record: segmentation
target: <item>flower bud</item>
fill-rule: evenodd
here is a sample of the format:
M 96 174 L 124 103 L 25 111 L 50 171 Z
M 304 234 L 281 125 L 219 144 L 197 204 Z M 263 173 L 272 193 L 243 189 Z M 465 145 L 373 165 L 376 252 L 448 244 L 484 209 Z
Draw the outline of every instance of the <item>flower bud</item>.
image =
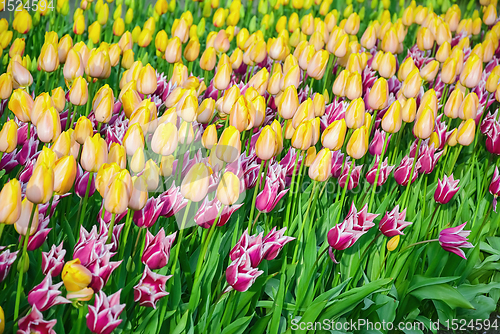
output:
M 447 41 L 445 41 L 445 42 L 441 44 L 437 51 L 435 59 L 436 58 L 440 63 L 444 63 L 449 57 L 451 53 L 451 46 L 449 42 Z
M 345 122 L 348 128 L 355 129 L 359 128 L 364 125 L 364 121 L 365 107 L 363 99 L 357 98 L 351 102 L 345 112 Z
M 439 70 L 439 62 L 435 60 L 433 60 L 425 65 L 425 66 L 421 68 L 420 73 L 420 75 L 424 81 L 429 82 L 434 80 Z
M 467 95 L 461 104 L 459 109 L 458 111 L 458 115 L 461 119 L 466 120 L 471 119 L 475 119 L 477 115 L 477 111 L 479 106 L 479 101 L 477 96 L 476 93 L 472 92 Z
M 187 199 L 194 202 L 200 202 L 207 195 L 210 178 L 211 171 L 205 164 L 201 163 L 196 163 L 191 167 L 182 181 L 181 188 L 181 194 Z M 239 194 L 239 188 L 238 191 Z
M 34 170 L 28 182 L 26 190 L 26 198 L 31 202 L 35 204 L 45 203 L 49 201 L 53 194 L 54 184 L 54 173 L 52 169 L 44 163 L 40 163 Z
M 65 194 L 69 192 L 73 186 L 75 180 L 77 168 L 76 161 L 73 156 L 69 155 L 61 158 L 56 161 L 54 168 L 54 191 L 60 195 Z
M 467 146 L 471 144 L 473 142 L 475 134 L 475 120 L 473 119 L 468 119 L 467 121 L 463 121 L 459 127 L 458 130 L 456 137 L 459 144 L 463 146 Z
M 78 258 L 67 262 L 64 266 L 61 275 L 63 281 L 66 289 L 71 292 L 75 292 L 80 291 L 88 287 L 92 280 L 92 273 L 85 267 L 81 263 L 80 259 Z
M 450 95 L 447 101 L 446 102 L 444 109 L 444 114 L 448 117 L 452 119 L 458 118 L 459 114 L 459 109 L 462 104 L 464 96 L 460 89 L 455 89 Z
M 59 113 L 57 111 L 54 107 L 50 107 L 50 108 L 46 110 L 42 113 L 37 121 L 37 133 L 39 138 L 42 142 L 47 143 L 55 141 L 61 132 L 61 125 Z
M 347 129 L 346 123 L 344 119 L 340 119 L 333 122 L 326 128 L 322 134 L 321 139 L 322 145 L 327 148 L 331 150 L 337 151 L 342 148 L 344 142 Z
M 454 83 L 456 78 L 457 64 L 456 60 L 453 58 L 449 58 L 444 62 L 443 67 L 441 73 L 441 81 L 446 84 L 450 84 Z
M 230 206 L 237 202 L 239 197 L 240 189 L 240 179 L 236 175 L 231 172 L 225 172 L 222 177 L 217 188 L 217 199 L 224 205 Z
M 69 91 L 69 101 L 74 105 L 84 105 L 87 103 L 88 97 L 88 89 L 86 80 L 82 77 L 80 76 L 74 81 Z
M 345 95 L 345 88 L 347 85 L 347 81 L 350 75 L 349 71 L 345 70 L 342 70 L 335 80 L 333 84 L 332 90 L 333 94 L 337 96 L 338 97 L 344 97 Z
M 410 72 L 412 72 L 416 67 L 412 58 L 410 57 L 408 57 L 401 65 L 399 68 L 398 73 L 398 79 L 401 81 L 405 81 Z
M 269 125 L 264 127 L 259 136 L 255 145 L 256 155 L 262 160 L 270 160 L 277 153 L 278 145 L 278 141 L 276 133 Z
M 317 80 L 321 80 L 322 79 L 325 72 L 329 56 L 327 51 L 325 50 L 320 50 L 316 52 L 307 65 L 307 74 L 311 77 Z
M 414 68 L 408 75 L 405 80 L 403 84 L 404 89 L 403 90 L 403 95 L 407 98 L 414 98 L 419 94 L 422 83 L 422 79 L 419 72 L 418 68 Z
M 354 100 L 360 98 L 362 94 L 363 89 L 362 82 L 362 78 L 360 73 L 356 72 L 349 72 L 351 73 L 346 82 L 344 93 L 348 100 Z
M 383 109 L 387 106 L 388 100 L 388 94 L 389 90 L 387 81 L 383 78 L 379 78 L 374 84 L 371 89 L 368 96 L 368 103 L 370 108 L 374 110 L 378 110 Z
M 87 171 L 92 173 L 97 172 L 103 163 L 106 163 L 108 154 L 107 145 L 105 140 L 101 138 L 100 134 L 96 134 L 91 137 L 87 137 L 84 143 L 81 156 L 80 163 L 83 169 Z
M 21 191 L 21 187 L 19 182 L 17 179 L 13 178 L 4 185 L 0 193 L 0 202 L 3 203 L 0 209 L 0 223 L 10 225 L 15 223 L 20 217 L 22 208 Z
M 0 152 L 7 153 L 11 153 L 16 148 L 18 139 L 18 127 L 14 120 L 10 120 L 3 125 L 0 134 Z
M 460 74 L 460 83 L 464 86 L 468 88 L 473 88 L 477 86 L 481 78 L 483 69 L 482 59 L 480 59 L 476 54 L 470 56 L 466 62 L 462 71 Z
M 349 156 L 354 159 L 359 159 L 363 157 L 366 153 L 368 149 L 368 141 L 367 130 L 365 126 L 362 126 L 354 131 L 347 144 L 346 151 Z
M 413 130 L 415 136 L 421 139 L 426 139 L 430 137 L 433 131 L 435 126 L 434 121 L 434 112 L 430 107 L 426 106 L 419 114 L 416 120 Z
M 382 119 L 381 126 L 384 131 L 390 133 L 395 133 L 399 131 L 401 127 L 402 123 L 401 108 L 400 102 L 396 99 L 391 105 L 384 115 Z
M 415 99 L 413 98 L 409 98 L 404 104 L 401 111 L 402 119 L 404 122 L 408 123 L 413 122 L 416 116 L 416 112 L 417 108 Z
M 21 213 L 18 219 L 14 224 L 14 228 L 18 234 L 23 235 L 29 234 L 31 237 L 37 231 L 39 223 L 39 210 L 38 205 L 31 203 L 26 196 L 21 203 Z M 30 222 L 31 214 L 34 205 L 36 206 L 33 217 L 31 221 L 31 228 L 28 234 L 28 227 Z
M 311 179 L 316 181 L 323 182 L 327 180 L 331 175 L 332 156 L 331 152 L 328 148 L 324 148 L 319 151 L 309 168 L 308 174 Z
M 306 121 L 299 124 L 296 130 L 295 130 L 291 139 L 291 145 L 295 148 L 304 151 L 308 149 L 312 146 L 313 136 L 313 127 L 310 121 Z

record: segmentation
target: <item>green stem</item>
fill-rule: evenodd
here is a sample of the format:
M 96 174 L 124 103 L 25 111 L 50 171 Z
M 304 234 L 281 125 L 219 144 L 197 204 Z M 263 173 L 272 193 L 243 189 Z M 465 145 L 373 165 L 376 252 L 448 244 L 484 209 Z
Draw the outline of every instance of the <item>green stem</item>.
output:
M 341 198 L 340 202 L 340 206 L 338 209 L 338 210 L 335 223 L 333 226 L 337 225 L 339 221 L 341 214 L 343 206 L 345 199 L 345 197 L 349 182 L 352 171 L 354 164 L 354 158 L 353 161 L 350 165 L 347 178 L 343 189 Z
M 372 192 L 370 200 L 368 206 L 368 212 L 371 212 L 371 206 L 373 202 L 376 190 L 378 180 L 380 171 L 384 156 L 387 143 L 389 135 L 388 133 L 385 133 L 385 137 L 379 162 L 378 165 L 376 175 L 374 180 L 374 184 L 372 186 Z
M 294 189 L 295 173 L 297 165 L 299 160 L 299 155 L 297 151 L 296 154 L 296 158 L 293 169 L 291 181 L 289 194 L 287 202 L 286 214 L 285 218 L 284 227 L 288 227 L 289 218 L 290 214 L 292 198 Z M 304 152 L 301 152 L 301 156 L 303 156 Z
M 80 334 L 82 327 L 82 325 L 84 321 L 85 310 L 85 306 L 83 305 L 82 305 L 78 308 L 79 310 L 78 314 L 78 318 L 76 326 L 76 334 Z
M 111 221 L 109 227 L 108 232 L 107 243 L 110 243 L 112 240 L 112 235 L 115 222 L 116 214 L 117 213 L 112 213 Z
M 125 226 L 125 230 L 123 235 L 123 239 L 121 244 L 120 246 L 119 257 L 120 259 L 124 257 L 123 256 L 127 242 L 129 232 L 132 220 L 132 218 L 134 214 L 134 210 L 130 209 L 127 214 Z
M 409 177 L 409 179 L 405 193 L 403 203 L 402 208 L 406 208 L 406 203 L 408 198 L 409 192 L 410 187 L 412 183 L 412 180 L 416 164 L 422 141 L 422 140 L 423 139 L 419 138 L 416 151 L 415 154 L 414 159 Z
M 463 146 L 461 145 L 459 145 L 459 147 L 456 151 L 455 155 L 452 161 L 452 163 L 447 175 L 451 175 L 452 172 L 459 155 L 461 151 Z
M 23 277 L 24 271 L 24 263 L 21 263 L 19 274 L 17 290 L 16 297 L 14 312 L 14 321 L 17 321 L 19 314 L 19 310 Z M 37 206 L 37 204 L 32 204 L 32 208 L 30 218 L 27 229 L 26 234 L 23 238 L 23 243 L 22 254 L 18 262 L 25 261 L 25 255 L 27 251 L 27 247 L 31 229 L 32 223 Z
M 78 221 L 79 223 L 77 227 L 77 234 L 79 230 L 79 228 L 82 224 L 85 216 L 85 213 L 87 205 L 90 187 L 91 187 L 92 177 L 93 179 L 92 173 L 89 173 L 88 181 L 85 194 L 84 196 L 82 209 L 79 213 L 79 217 Z
M 312 202 L 316 200 L 315 195 L 317 183 L 317 181 L 313 181 L 313 187 L 311 191 L 311 195 L 309 199 L 308 204 L 304 218 L 302 224 L 296 243 L 293 257 L 292 262 L 292 264 L 296 262 L 298 251 L 299 245 L 304 231 L 304 227 L 306 226 L 309 213 Z
M 263 160 L 262 159 L 257 178 L 257 183 L 254 189 L 254 191 L 251 208 L 248 225 L 248 233 L 251 234 L 252 225 L 255 208 L 256 198 L 258 193 L 261 180 L 261 176 L 264 166 L 265 165 L 267 161 Z
M 403 249 L 401 249 L 398 253 L 399 255 L 405 252 L 411 248 L 412 247 L 422 244 L 433 242 L 440 241 L 437 239 L 432 239 L 430 240 L 426 240 L 414 243 L 409 245 Z

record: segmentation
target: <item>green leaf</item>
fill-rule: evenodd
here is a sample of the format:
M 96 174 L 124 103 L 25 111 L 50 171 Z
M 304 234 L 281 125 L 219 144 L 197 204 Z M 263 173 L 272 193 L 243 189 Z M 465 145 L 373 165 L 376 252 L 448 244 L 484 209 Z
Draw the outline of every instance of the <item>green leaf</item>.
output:
M 409 287 L 407 292 L 410 293 L 410 292 L 420 288 L 432 285 L 441 284 L 451 282 L 456 280 L 460 277 L 459 276 L 451 277 L 438 277 L 432 278 L 426 277 L 419 275 L 415 275 L 412 280 Z
M 240 318 L 234 321 L 222 331 L 222 334 L 239 334 L 243 333 L 248 326 L 254 315 L 253 313 L 251 316 Z
M 450 308 L 454 309 L 458 307 L 472 309 L 473 307 L 456 288 L 454 288 L 447 284 L 434 284 L 432 285 L 427 285 L 414 290 L 410 294 L 414 296 L 421 301 L 426 299 L 442 301 L 447 304 Z
M 170 334 L 179 334 L 183 332 L 185 330 L 188 319 L 189 314 L 189 310 L 187 310 L 184 314 L 179 322 L 172 333 Z

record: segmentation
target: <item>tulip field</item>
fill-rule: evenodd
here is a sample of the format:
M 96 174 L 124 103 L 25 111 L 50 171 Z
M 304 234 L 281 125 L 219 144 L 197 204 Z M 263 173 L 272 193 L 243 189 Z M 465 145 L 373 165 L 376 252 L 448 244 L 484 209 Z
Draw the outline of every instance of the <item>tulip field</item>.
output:
M 345 0 L 170 0 L 80 0 L 2 0 L 0 26 L 0 333 L 39 334 L 127 333 L 220 334 L 261 333 L 452 333 L 500 333 L 500 215 L 496 210 L 500 187 L 500 21 L 498 0 Z

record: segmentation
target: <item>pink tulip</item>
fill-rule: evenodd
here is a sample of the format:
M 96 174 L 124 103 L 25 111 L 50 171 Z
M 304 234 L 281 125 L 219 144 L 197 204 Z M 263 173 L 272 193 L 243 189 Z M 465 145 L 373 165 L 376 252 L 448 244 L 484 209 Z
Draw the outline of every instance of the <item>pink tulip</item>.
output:
M 383 162 L 380 168 L 378 177 L 377 181 L 377 185 L 380 186 L 384 184 L 387 180 L 390 174 L 395 167 L 393 166 L 389 166 L 388 163 L 388 159 L 386 158 Z M 367 172 L 366 177 L 367 181 L 371 184 L 373 185 L 375 181 L 377 170 L 379 165 L 379 161 L 380 157 L 377 157 L 374 166 Z
M 189 201 L 183 197 L 180 191 L 180 187 L 176 187 L 173 183 L 172 186 L 165 192 L 158 197 L 158 200 L 162 206 L 161 213 L 160 211 L 160 216 L 168 217 L 172 217 L 186 206 Z
M 494 113 L 490 112 L 486 115 L 482 122 L 480 126 L 480 131 L 485 135 L 490 131 L 494 124 L 498 124 L 498 122 L 496 121 L 499 110 L 497 109 Z
M 52 285 L 52 277 L 47 274 L 40 284 L 36 286 L 29 292 L 28 297 L 28 301 L 34 308 L 36 305 L 36 308 L 43 312 L 55 305 L 70 303 L 70 301 L 59 295 L 62 293 L 59 289 L 64 282 L 57 283 L 59 284 Z
M 369 145 L 369 153 L 374 156 L 377 155 L 377 156 L 381 155 L 384 143 L 385 137 L 385 136 L 389 135 L 386 146 L 386 152 L 392 135 L 388 134 L 384 132 L 379 129 L 375 130 L 374 136 L 370 144 Z
M 37 231 L 33 235 L 29 236 L 27 250 L 32 251 L 41 247 L 46 240 L 48 234 L 51 230 L 51 228 L 47 228 L 49 223 L 49 217 L 44 217 L 43 215 L 39 215 L 39 222 Z
M 194 217 L 194 221 L 200 226 L 204 228 L 210 228 L 214 223 L 218 215 L 222 205 L 216 197 L 211 201 L 206 197 Z M 242 206 L 242 204 L 235 205 L 229 206 L 224 206 L 221 213 L 220 212 L 218 223 L 217 221 L 217 226 L 222 226 L 226 224 L 229 220 L 232 214 Z
M 275 164 L 274 167 L 269 168 L 269 172 L 266 179 L 263 191 L 258 194 L 256 198 L 256 207 L 259 211 L 267 213 L 271 212 L 284 195 L 289 191 L 289 188 L 286 188 L 285 184 L 286 170 L 278 164 Z
M 123 321 L 118 318 L 126 306 L 125 304 L 120 304 L 120 297 L 121 289 L 114 294 L 108 297 L 103 291 L 99 291 L 99 293 L 95 295 L 95 301 L 94 306 L 89 305 L 88 307 L 89 311 L 86 317 L 87 326 L 91 332 L 98 334 L 109 334 Z
M 344 154 L 339 150 L 337 151 L 333 151 L 332 154 L 332 166 L 331 171 L 332 177 L 337 178 L 341 176 L 343 169 L 344 165 L 349 161 L 349 157 L 347 157 L 346 162 L 345 164 L 344 161 Z
M 399 166 L 395 169 L 394 173 L 394 177 L 397 183 L 402 186 L 406 186 L 408 184 L 412 167 L 413 161 L 414 159 L 407 156 L 404 156 Z M 417 178 L 418 174 L 417 168 L 419 164 L 418 160 L 413 171 L 412 179 L 411 183 L 415 182 Z
M 402 230 L 412 224 L 411 222 L 407 222 L 404 220 L 406 215 L 406 209 L 399 213 L 399 205 L 396 205 L 392 211 L 386 212 L 379 224 L 379 229 L 381 233 L 390 238 L 391 238 L 397 235 L 404 235 Z
M 290 242 L 297 238 L 284 236 L 285 230 L 286 232 L 286 227 L 285 227 L 277 231 L 275 226 L 263 239 L 264 249 L 264 258 L 267 260 L 271 260 L 275 259 L 285 245 Z
M 228 267 L 226 271 L 226 279 L 229 285 L 234 289 L 238 291 L 243 292 L 247 291 L 259 276 L 265 272 L 257 269 L 252 266 L 252 262 L 248 253 L 246 253 L 234 260 Z
M 53 334 L 57 333 L 53 329 L 58 320 L 45 321 L 41 312 L 37 308 L 36 306 L 33 306 L 31 312 L 27 315 L 19 320 L 18 325 L 18 329 L 17 334 L 29 334 L 33 333 L 44 334 Z
M 349 179 L 347 187 L 348 190 L 351 190 L 357 187 L 359 183 L 360 175 L 363 165 L 357 166 L 356 165 L 354 161 L 352 162 L 354 165 L 349 175 L 349 170 L 351 167 L 351 162 L 346 161 L 343 172 L 338 180 L 339 185 L 342 189 L 344 187 L 347 181 L 348 175 Z
M 445 175 L 442 180 L 438 180 L 438 185 L 436 190 L 434 196 L 435 201 L 441 204 L 445 204 L 449 202 L 453 196 L 457 193 L 460 188 L 461 187 L 457 187 L 459 180 L 454 180 L 453 175 L 449 177 Z
M 156 304 L 158 300 L 169 294 L 169 293 L 165 291 L 165 286 L 168 279 L 173 276 L 166 276 L 155 273 L 151 271 L 146 264 L 144 272 L 138 284 L 134 286 L 134 301 L 139 303 L 140 306 L 151 307 L 156 309 Z
M 247 229 L 243 234 L 240 239 L 229 253 L 231 260 L 234 261 L 246 255 L 248 255 L 250 261 L 250 265 L 256 268 L 261 262 L 264 258 L 266 251 L 264 248 L 263 239 L 263 233 L 256 235 L 250 236 Z
M 492 125 L 490 130 L 487 133 L 486 143 L 486 147 L 489 152 L 493 154 L 500 155 L 500 123 L 497 122 Z
M 124 261 L 122 260 L 115 262 L 111 262 L 110 258 L 115 254 L 108 251 L 103 255 L 96 259 L 86 266 L 92 274 L 92 280 L 89 286 L 95 291 L 98 291 L 104 288 L 108 281 L 110 276 L 115 269 Z
M 155 237 L 147 230 L 144 251 L 141 260 L 145 265 L 152 269 L 161 269 L 168 263 L 170 255 L 171 248 L 174 241 L 176 237 L 177 232 L 174 233 L 168 236 L 165 236 L 165 232 L 163 228 L 162 227 Z
M 90 173 L 86 171 L 83 171 L 83 170 L 79 164 L 78 166 L 77 173 L 74 186 L 75 192 L 79 197 L 84 198 L 87 187 Z M 93 174 L 92 176 L 92 180 L 90 184 L 89 190 L 88 197 L 91 197 L 94 193 L 96 189 L 95 186 L 95 178 Z
M 45 276 L 50 274 L 53 278 L 54 277 L 58 276 L 61 272 L 65 263 L 64 258 L 66 251 L 63 247 L 63 242 L 58 246 L 52 245 L 49 252 L 42 252 L 42 272 Z
M 472 248 L 474 247 L 467 239 L 471 231 L 464 231 L 463 229 L 467 223 L 466 222 L 454 228 L 448 228 L 441 231 L 439 237 L 439 242 L 443 249 L 456 254 L 466 260 L 465 252 L 460 248 Z
M 139 227 L 144 228 L 142 227 L 148 228 L 152 226 L 157 220 L 163 208 L 163 202 L 159 199 L 152 197 L 147 200 L 146 204 L 142 210 L 135 211 L 133 216 L 133 220 L 135 224 Z
M 444 152 L 440 151 L 439 153 L 435 153 L 436 149 L 427 145 L 422 145 L 420 149 L 418 158 L 417 162 L 418 170 L 416 165 L 416 168 L 419 173 L 430 174 L 434 169 L 439 159 Z M 415 155 L 415 151 L 410 152 L 410 156 Z M 413 150 L 413 144 L 411 149 Z
M 0 251 L 4 252 L 0 253 L 0 282 L 4 280 L 7 276 L 13 263 L 14 263 L 17 257 L 18 251 L 12 252 L 8 249 L 4 251 L 3 250 L 7 247 L 4 246 L 0 246 Z

